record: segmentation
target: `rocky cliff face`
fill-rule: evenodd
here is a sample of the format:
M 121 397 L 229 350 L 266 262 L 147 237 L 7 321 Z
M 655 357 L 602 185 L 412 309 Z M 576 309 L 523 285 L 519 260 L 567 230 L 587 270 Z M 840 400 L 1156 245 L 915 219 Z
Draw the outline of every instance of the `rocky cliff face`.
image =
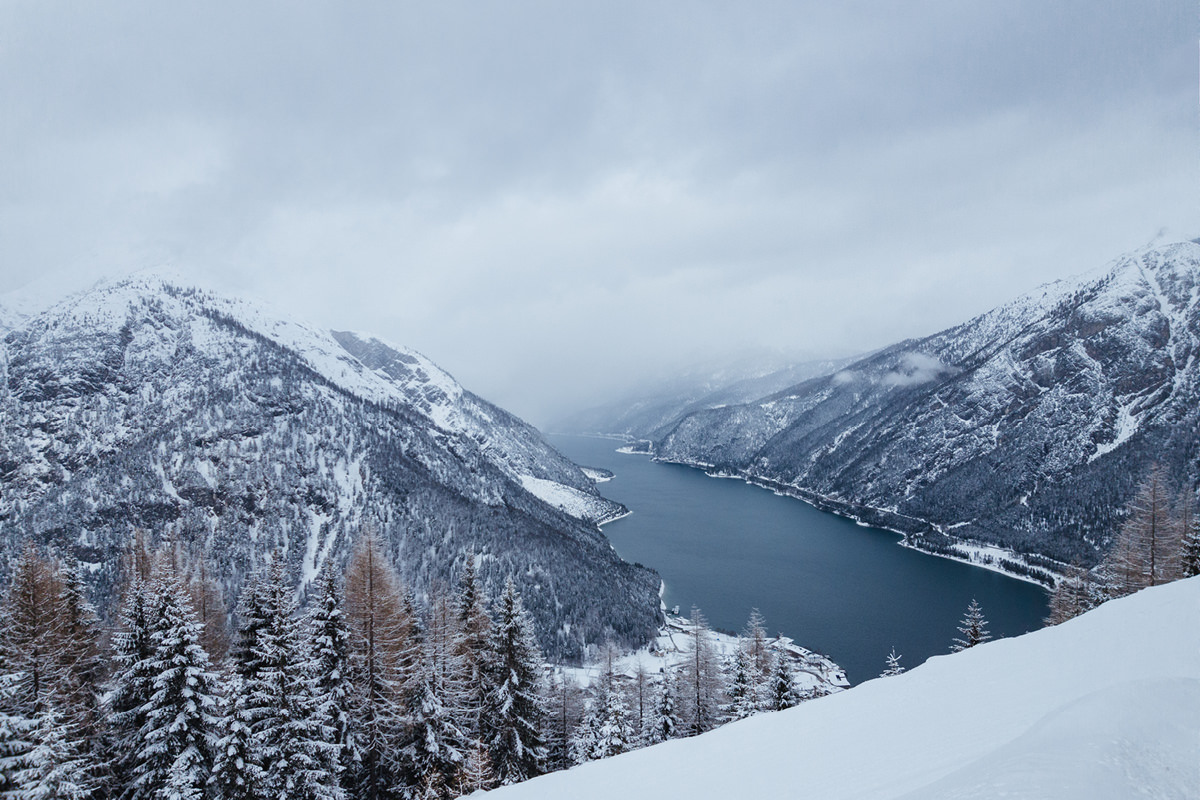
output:
M 1126 255 L 1102 270 L 1074 280 L 1057 282 L 957 327 L 924 339 L 905 341 L 834 372 L 749 403 L 693 412 L 656 440 L 657 457 L 760 477 L 844 512 L 863 512 L 873 522 L 924 535 L 936 550 L 938 531 L 1063 560 L 1094 564 L 1119 524 L 1121 510 L 1152 462 L 1162 463 L 1194 493 L 1200 466 L 1200 242 L 1187 242 Z
M 323 570 L 341 567 L 359 530 L 371 525 L 382 533 L 405 580 L 421 593 L 436 584 L 452 585 L 468 552 L 476 553 L 484 580 L 495 590 L 511 573 L 538 621 L 543 648 L 567 658 L 610 632 L 631 643 L 651 636 L 658 621 L 657 575 L 620 561 L 595 524 L 623 509 L 599 496 L 591 480 L 522 421 L 473 395 L 418 353 L 360 334 L 326 332 L 273 314 L 261 306 L 177 285 L 166 279 L 145 276 L 96 289 L 26 319 L 13 316 L 0 353 L 0 549 L 11 552 L 30 536 L 76 554 L 91 571 L 102 604 L 118 580 L 118 555 L 135 528 L 170 537 L 216 560 L 232 598 L 249 568 L 272 552 L 283 554 L 303 588 Z

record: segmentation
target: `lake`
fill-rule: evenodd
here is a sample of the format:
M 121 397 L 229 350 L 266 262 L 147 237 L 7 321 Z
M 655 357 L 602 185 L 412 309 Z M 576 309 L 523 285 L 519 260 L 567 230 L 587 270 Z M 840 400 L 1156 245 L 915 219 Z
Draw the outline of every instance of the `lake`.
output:
M 603 495 L 626 505 L 633 514 L 604 526 L 604 531 L 622 558 L 655 568 L 664 579 L 666 606 L 679 605 L 683 615 L 697 605 L 716 629 L 741 631 L 751 608 L 759 608 L 770 632 L 786 634 L 802 646 L 826 654 L 844 667 L 852 684 L 878 676 L 893 645 L 909 669 L 931 656 L 947 653 L 971 598 L 979 601 L 995 638 L 1012 636 L 1040 628 L 1047 613 L 1048 594 L 1038 586 L 977 567 L 899 547 L 899 534 L 867 527 L 738 480 L 710 478 L 698 469 L 654 462 L 646 456 L 617 454 L 618 441 L 593 437 L 554 435 L 549 440 L 575 463 L 612 470 L 616 478 L 599 486 Z

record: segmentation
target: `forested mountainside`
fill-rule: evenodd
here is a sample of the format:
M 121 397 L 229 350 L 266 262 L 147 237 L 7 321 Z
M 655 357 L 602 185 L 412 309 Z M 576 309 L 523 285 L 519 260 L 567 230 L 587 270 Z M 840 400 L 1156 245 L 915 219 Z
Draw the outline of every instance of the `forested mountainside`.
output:
M 694 411 L 655 440 L 656 457 L 761 479 L 827 507 L 909 533 L 931 550 L 943 546 L 939 532 L 1086 565 L 1095 564 L 1119 527 L 1124 508 L 1154 462 L 1181 481 L 1178 491 L 1195 492 L 1200 466 L 1200 242 L 1183 242 L 1128 254 L 1095 273 L 1052 284 L 954 328 L 923 339 L 904 341 L 834 372 L 746 404 Z
M 624 510 L 599 496 L 591 480 L 522 421 L 462 389 L 451 377 L 421 355 L 362 334 L 331 333 L 275 316 L 259 305 L 181 286 L 161 277 L 138 277 L 80 294 L 25 320 L 4 335 L 0 351 L 0 549 L 7 556 L 29 537 L 77 556 L 89 571 L 102 607 L 119 581 L 119 554 L 137 528 L 207 553 L 218 565 L 229 600 L 235 596 L 248 569 L 276 550 L 304 587 L 328 564 L 341 565 L 359 530 L 377 528 L 404 580 L 419 593 L 438 583 L 454 585 L 467 553 L 476 553 L 481 580 L 494 593 L 511 574 L 537 622 L 541 646 L 551 657 L 576 657 L 585 642 L 612 636 L 625 643 L 645 642 L 660 623 L 657 574 L 619 559 L 595 523 Z
M 830 374 L 850 363 L 851 359 L 816 360 L 780 367 L 775 360 L 711 370 L 692 370 L 659 386 L 569 416 L 555 423 L 552 429 L 571 433 L 616 435 L 652 440 L 666 433 L 686 415 L 699 410 L 749 402 L 817 376 Z

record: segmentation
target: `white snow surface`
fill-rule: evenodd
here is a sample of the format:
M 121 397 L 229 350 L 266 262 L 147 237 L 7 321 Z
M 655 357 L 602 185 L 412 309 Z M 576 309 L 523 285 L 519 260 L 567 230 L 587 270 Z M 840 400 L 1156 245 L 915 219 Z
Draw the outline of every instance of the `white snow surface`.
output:
M 593 521 L 602 519 L 612 512 L 611 504 L 598 496 L 557 482 L 528 475 L 520 475 L 519 478 L 524 489 L 545 502 L 579 519 Z
M 495 798 L 598 800 L 678 797 L 696 800 L 739 798 L 1030 798 L 1096 800 L 1124 798 L 1198 798 L 1200 789 L 1200 578 L 1191 578 L 1111 602 L 1062 625 L 935 658 L 903 675 L 878 680 L 781 712 L 753 717 L 695 738 L 674 741 L 493 791 Z

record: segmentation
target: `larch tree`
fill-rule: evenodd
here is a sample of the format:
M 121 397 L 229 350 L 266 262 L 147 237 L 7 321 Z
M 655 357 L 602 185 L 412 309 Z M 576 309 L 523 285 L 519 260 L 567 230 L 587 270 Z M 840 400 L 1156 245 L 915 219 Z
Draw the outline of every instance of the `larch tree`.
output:
M 959 652 L 990 640 L 992 636 L 987 630 L 987 623 L 981 608 L 975 599 L 972 600 L 958 629 L 963 637 L 953 639 L 954 643 L 951 648 L 951 652 Z
M 352 691 L 350 701 L 357 732 L 355 739 L 355 774 L 349 778 L 353 796 L 366 800 L 387 800 L 400 779 L 399 753 L 403 745 L 403 731 L 408 725 L 407 712 L 415 703 L 416 690 L 407 679 L 416 672 L 420 642 L 414 610 L 405 600 L 399 580 L 383 552 L 382 544 L 372 529 L 367 529 L 361 536 L 347 566 L 344 591 L 346 620 L 349 631 L 349 673 Z
M 752 608 L 742 635 L 743 645 L 750 653 L 758 685 L 765 683 L 769 677 L 772 666 L 772 658 L 765 620 L 758 608 Z
M 572 737 L 582 718 L 584 705 L 584 695 L 577 682 L 572 676 L 559 669 L 552 678 L 550 692 L 551 701 L 547 729 L 548 768 L 552 770 L 567 769 L 572 763 L 570 749 Z
M 1122 596 L 1175 579 L 1179 571 L 1179 556 L 1178 527 L 1173 521 L 1170 506 L 1166 473 L 1161 467 L 1155 465 L 1140 486 L 1128 508 L 1128 516 L 1108 557 L 1108 572 L 1111 582 L 1109 589 L 1113 596 Z
M 86 741 L 88 754 L 98 748 L 101 720 L 101 702 L 107 670 L 107 654 L 100 649 L 101 633 L 99 619 L 87 596 L 77 563 L 73 568 L 62 568 L 59 573 L 61 586 L 56 605 L 56 634 L 54 638 L 54 658 L 59 676 L 54 690 L 60 698 L 60 710 L 73 734 Z
M 721 669 L 706 618 L 697 607 L 691 609 L 691 629 L 689 633 L 691 650 L 685 663 L 684 676 L 687 723 L 687 733 L 693 736 L 707 731 L 720 724 L 720 709 L 723 690 Z
M 10 672 L 19 676 L 13 689 L 12 703 L 16 709 L 28 715 L 42 711 L 47 694 L 56 687 L 62 676 L 56 648 L 59 632 L 58 603 L 62 588 L 62 583 L 52 563 L 43 557 L 31 542 L 25 546 L 13 568 L 10 586 L 3 606 L 0 610 L 0 657 Z

